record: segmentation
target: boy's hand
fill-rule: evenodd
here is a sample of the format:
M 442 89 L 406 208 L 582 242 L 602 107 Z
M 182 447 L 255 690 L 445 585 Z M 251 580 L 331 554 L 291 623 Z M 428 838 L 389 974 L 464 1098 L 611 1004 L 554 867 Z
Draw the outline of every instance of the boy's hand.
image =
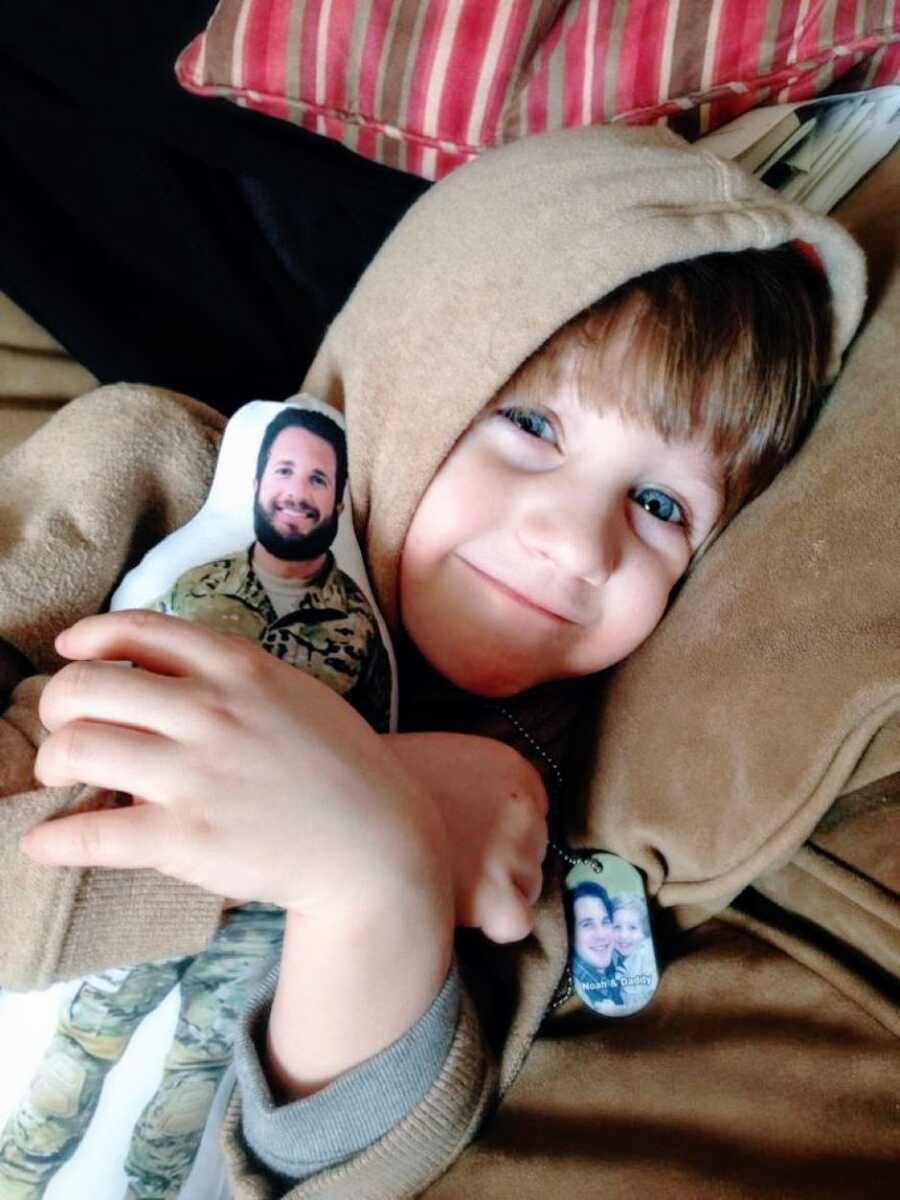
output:
M 266 1039 L 268 1067 L 274 1088 L 286 1097 L 309 1093 L 397 1040 L 425 1012 L 445 981 L 452 953 L 453 908 L 444 823 L 435 805 L 403 768 L 391 749 L 342 698 L 304 672 L 280 662 L 252 643 L 222 636 L 178 618 L 144 611 L 85 618 L 58 638 L 59 653 L 81 661 L 64 668 L 42 693 L 41 716 L 50 732 L 38 755 L 36 773 L 45 784 L 87 783 L 143 798 L 132 807 L 60 818 L 42 825 L 23 838 L 23 849 L 45 863 L 152 868 L 233 899 L 267 901 L 287 909 L 282 962 Z M 132 661 L 133 671 L 91 659 Z
M 533 926 L 532 907 L 541 893 L 542 865 L 547 845 L 546 817 L 548 802 L 543 783 L 536 769 L 512 748 L 489 738 L 446 733 L 392 735 L 387 739 L 405 767 L 437 804 L 447 828 L 448 851 L 452 869 L 457 925 L 478 927 L 495 942 L 504 943 L 525 938 Z
M 109 614 L 80 621 L 56 640 L 59 653 L 79 661 L 66 667 L 47 685 L 41 700 L 41 717 L 50 734 L 38 753 L 35 772 L 46 785 L 85 783 L 142 797 L 143 804 L 61 818 L 38 827 L 23 839 L 22 849 L 43 863 L 152 868 L 236 900 L 270 902 L 307 917 L 356 917 L 365 899 L 409 897 L 426 908 L 449 888 L 444 827 L 438 812 L 380 737 L 331 689 L 245 640 L 225 637 L 177 618 L 142 611 Z M 89 660 L 130 660 L 135 668 L 127 671 L 109 662 Z

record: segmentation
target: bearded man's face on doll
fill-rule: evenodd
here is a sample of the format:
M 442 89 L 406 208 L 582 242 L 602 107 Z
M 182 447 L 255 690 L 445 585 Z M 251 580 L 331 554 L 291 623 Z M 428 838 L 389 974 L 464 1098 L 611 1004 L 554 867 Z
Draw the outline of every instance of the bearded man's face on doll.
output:
M 276 558 L 289 562 L 311 560 L 325 553 L 336 538 L 339 516 L 344 505 L 336 503 L 337 460 L 334 448 L 323 438 L 304 428 L 290 427 L 282 430 L 273 441 L 263 473 L 257 481 L 254 503 L 254 528 L 257 541 Z

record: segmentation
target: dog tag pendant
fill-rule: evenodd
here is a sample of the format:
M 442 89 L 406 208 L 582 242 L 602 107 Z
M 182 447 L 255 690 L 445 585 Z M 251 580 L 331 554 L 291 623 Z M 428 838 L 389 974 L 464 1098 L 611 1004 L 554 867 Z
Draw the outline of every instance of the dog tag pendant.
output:
M 566 912 L 569 935 L 569 973 L 574 993 L 590 1010 L 604 1016 L 617 1017 L 631 1014 L 644 1007 L 652 997 L 658 984 L 658 969 L 649 921 L 647 899 L 641 875 L 632 864 L 612 853 L 598 852 L 572 866 L 565 879 Z

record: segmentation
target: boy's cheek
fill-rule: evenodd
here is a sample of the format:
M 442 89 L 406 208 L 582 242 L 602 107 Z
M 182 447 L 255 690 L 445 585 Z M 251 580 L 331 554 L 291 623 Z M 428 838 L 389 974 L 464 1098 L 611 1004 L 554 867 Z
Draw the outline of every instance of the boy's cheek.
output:
M 456 686 L 486 696 L 510 696 L 547 681 L 591 675 L 623 660 L 653 633 L 667 610 L 670 592 L 677 578 L 670 562 L 642 553 L 624 564 L 598 595 L 597 619 L 588 625 L 571 625 L 563 633 L 539 631 L 528 619 L 516 620 L 504 609 L 504 603 L 481 591 L 470 570 L 451 549 L 426 537 L 429 522 L 420 522 L 421 510 L 414 520 L 402 552 L 399 576 L 400 619 L 406 633 L 427 662 Z
M 665 601 L 648 596 L 636 596 L 634 601 L 615 608 L 608 605 L 603 615 L 594 625 L 584 629 L 579 636 L 573 637 L 569 652 L 560 664 L 560 673 L 566 677 L 579 677 L 593 674 L 611 667 L 627 658 L 653 633 L 665 612 Z

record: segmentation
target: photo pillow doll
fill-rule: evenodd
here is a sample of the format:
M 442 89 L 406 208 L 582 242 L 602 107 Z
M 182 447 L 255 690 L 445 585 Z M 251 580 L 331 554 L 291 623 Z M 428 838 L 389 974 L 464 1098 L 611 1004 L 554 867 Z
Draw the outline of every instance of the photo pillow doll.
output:
M 210 945 L 197 956 L 113 969 L 36 994 L 2 997 L 0 1030 L 31 1031 L 24 1047 L 20 1035 L 0 1101 L 0 1200 L 82 1195 L 98 1200 L 129 1198 L 217 1195 L 218 1154 L 204 1155 L 186 1188 L 209 1115 L 230 1061 L 237 1015 L 280 957 L 284 912 L 270 905 L 252 903 L 230 908 Z M 237 411 L 226 428 L 209 497 L 194 519 L 151 550 L 114 593 L 110 608 L 147 608 L 206 625 L 218 632 L 250 640 L 335 689 L 381 733 L 396 725 L 396 672 L 388 632 L 377 609 L 353 529 L 347 482 L 347 441 L 342 414 L 311 397 L 300 396 L 286 403 L 256 401 Z M 103 1084 L 146 1018 L 151 1018 L 106 1089 Z M 259 796 L 259 819 L 265 821 L 266 797 Z

